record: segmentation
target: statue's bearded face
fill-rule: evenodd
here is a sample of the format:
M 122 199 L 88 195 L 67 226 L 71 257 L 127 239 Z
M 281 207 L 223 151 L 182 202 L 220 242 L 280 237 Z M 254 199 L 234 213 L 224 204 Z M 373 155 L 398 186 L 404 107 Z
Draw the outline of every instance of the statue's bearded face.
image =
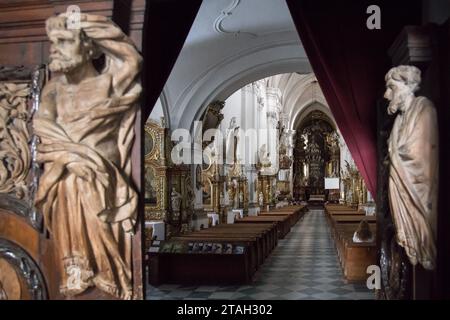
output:
M 383 97 L 390 101 L 388 108 L 388 114 L 390 115 L 395 114 L 398 110 L 402 110 L 406 100 L 406 97 L 412 93 L 410 88 L 402 81 L 397 81 L 391 78 L 386 84 L 386 91 Z
M 74 30 L 54 29 L 49 34 L 49 38 L 51 43 L 50 50 L 50 62 L 49 67 L 52 72 L 60 72 L 67 73 L 72 71 L 86 62 L 86 54 L 85 54 L 80 35 L 81 35 L 80 31 Z

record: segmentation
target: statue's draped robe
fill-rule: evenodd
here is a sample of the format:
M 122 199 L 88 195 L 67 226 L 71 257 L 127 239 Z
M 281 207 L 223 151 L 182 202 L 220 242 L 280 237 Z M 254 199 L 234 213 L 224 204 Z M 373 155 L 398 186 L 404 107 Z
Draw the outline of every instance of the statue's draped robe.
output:
M 83 81 L 74 92 L 69 92 L 66 85 L 56 82 L 54 92 L 56 104 L 67 102 L 60 97 L 73 95 L 72 105 L 66 106 L 58 114 L 56 120 L 43 117 L 35 117 L 34 122 L 35 133 L 39 136 L 41 143 L 38 148 L 38 161 L 46 162 L 36 198 L 36 206 L 42 210 L 48 228 L 54 238 L 59 258 L 62 278 L 60 288 L 61 293 L 68 296 L 77 295 L 93 285 L 108 293 L 120 298 L 131 298 L 132 292 L 131 249 L 131 235 L 137 212 L 137 195 L 130 185 L 131 164 L 130 153 L 134 136 L 135 112 L 134 105 L 139 95 L 140 86 L 132 86 L 129 91 L 119 98 L 114 96 L 112 87 L 110 74 L 104 74 Z M 95 174 L 94 179 L 82 178 L 69 171 L 66 167 L 76 163 L 92 169 Z M 106 88 L 99 85 L 99 80 L 111 84 Z
M 398 113 L 388 143 L 391 163 L 389 181 L 389 196 L 393 220 L 396 227 L 398 244 L 403 247 L 412 264 L 421 263 L 425 269 L 433 269 L 435 265 L 436 250 L 435 239 L 437 212 L 438 164 L 438 136 L 436 111 L 431 101 L 424 97 L 417 97 L 413 101 L 411 106 L 404 112 Z

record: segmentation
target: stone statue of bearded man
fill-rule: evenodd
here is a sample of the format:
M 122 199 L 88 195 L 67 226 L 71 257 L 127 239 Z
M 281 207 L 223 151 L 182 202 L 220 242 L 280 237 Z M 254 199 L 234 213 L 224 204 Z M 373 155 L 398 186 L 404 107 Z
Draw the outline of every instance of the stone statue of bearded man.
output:
M 419 263 L 426 269 L 431 270 L 435 268 L 436 250 L 437 199 L 438 189 L 438 129 L 436 111 L 431 101 L 424 97 L 417 97 L 413 94 L 418 90 L 421 79 L 421 74 L 419 69 L 413 66 L 399 66 L 389 70 L 385 77 L 386 85 L 386 91 L 384 97 L 390 101 L 388 108 L 388 114 L 397 114 L 388 142 L 390 160 L 391 164 L 389 178 L 389 197 L 392 217 L 396 228 L 398 244 L 403 247 L 412 265 Z
M 113 23 L 105 17 L 81 14 L 80 29 L 68 29 L 66 15 L 61 15 L 47 19 L 46 30 L 51 43 L 49 69 L 56 74 L 43 89 L 40 107 L 33 121 L 34 130 L 40 141 L 37 151 L 37 160 L 43 164 L 43 170 L 34 204 L 43 212 L 46 226 L 54 241 L 60 269 L 60 293 L 66 296 L 74 296 L 93 286 L 118 298 L 127 299 L 132 298 L 131 240 L 137 213 L 137 195 L 131 185 L 131 148 L 133 143 L 136 112 L 136 103 L 141 91 L 138 79 L 142 59 L 129 38 Z M 100 72 L 95 69 L 91 61 L 103 53 L 106 62 Z

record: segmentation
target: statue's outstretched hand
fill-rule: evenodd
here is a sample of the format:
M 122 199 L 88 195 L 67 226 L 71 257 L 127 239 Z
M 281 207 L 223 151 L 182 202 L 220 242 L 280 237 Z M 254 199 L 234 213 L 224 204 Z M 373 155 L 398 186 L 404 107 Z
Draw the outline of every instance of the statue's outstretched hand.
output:
M 109 39 L 121 39 L 126 38 L 124 34 L 118 26 L 110 20 L 105 17 L 85 14 L 81 14 L 80 25 L 81 29 L 85 32 L 88 37 L 94 40 Z

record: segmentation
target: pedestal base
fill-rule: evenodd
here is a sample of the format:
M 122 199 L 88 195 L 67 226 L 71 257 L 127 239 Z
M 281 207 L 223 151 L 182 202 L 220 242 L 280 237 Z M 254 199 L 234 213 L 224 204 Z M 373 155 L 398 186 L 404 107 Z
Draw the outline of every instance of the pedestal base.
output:
M 191 224 L 191 226 L 193 229 L 198 231 L 199 230 L 203 227 L 204 228 L 208 228 L 209 222 L 209 220 L 207 214 L 202 210 L 204 209 L 196 209 L 195 212 L 195 217 L 193 217 Z
M 248 211 L 248 215 L 251 216 L 257 216 L 260 212 L 260 208 L 258 207 L 251 207 L 253 208 L 249 208 Z

